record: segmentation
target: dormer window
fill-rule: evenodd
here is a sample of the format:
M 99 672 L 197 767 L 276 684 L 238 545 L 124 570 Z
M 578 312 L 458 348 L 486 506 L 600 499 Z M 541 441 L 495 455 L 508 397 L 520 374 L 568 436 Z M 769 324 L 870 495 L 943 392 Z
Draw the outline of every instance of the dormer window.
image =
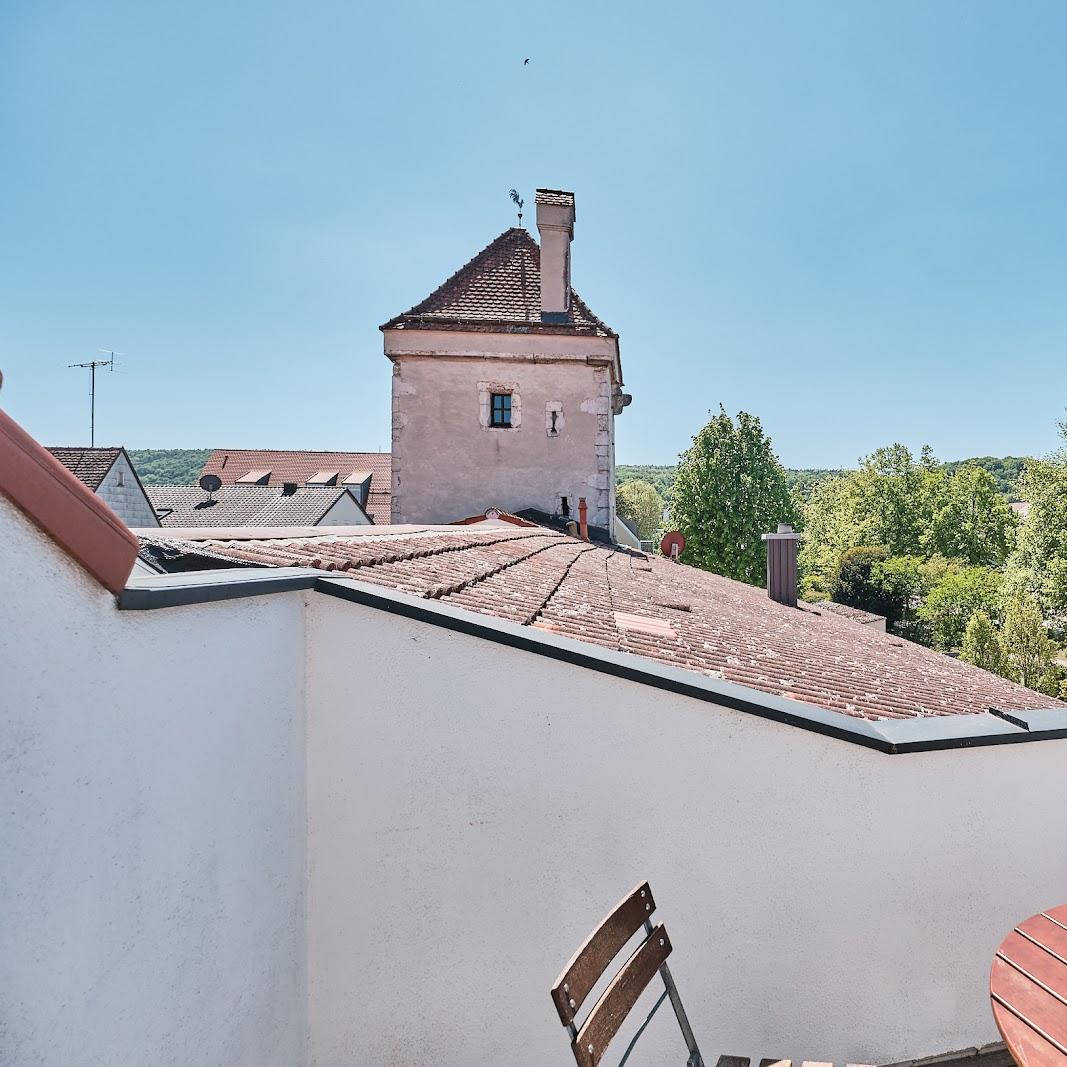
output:
M 512 395 L 508 393 L 491 393 L 491 414 L 490 425 L 495 428 L 510 428 L 512 424 Z

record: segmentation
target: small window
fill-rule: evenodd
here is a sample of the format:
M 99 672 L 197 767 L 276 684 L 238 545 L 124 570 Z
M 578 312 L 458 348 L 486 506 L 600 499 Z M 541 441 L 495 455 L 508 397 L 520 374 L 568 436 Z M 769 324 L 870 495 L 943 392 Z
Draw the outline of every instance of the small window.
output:
M 491 398 L 491 426 L 497 428 L 511 428 L 511 417 L 512 395 L 508 393 L 492 393 Z
M 121 469 L 117 473 L 117 483 L 118 487 L 124 487 L 124 473 Z

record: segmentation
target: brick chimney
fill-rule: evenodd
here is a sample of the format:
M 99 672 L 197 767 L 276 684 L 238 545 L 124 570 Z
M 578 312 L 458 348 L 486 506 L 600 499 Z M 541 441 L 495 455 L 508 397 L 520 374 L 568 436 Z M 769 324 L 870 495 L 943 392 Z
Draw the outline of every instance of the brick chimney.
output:
M 771 599 L 788 606 L 797 607 L 798 598 L 797 562 L 800 534 L 796 533 L 791 525 L 779 524 L 776 533 L 763 534 L 762 539 L 766 542 L 767 552 L 767 586 L 768 594 Z
M 559 190 L 537 189 L 535 198 L 537 227 L 541 238 L 540 263 L 541 307 L 541 322 L 561 323 L 570 321 L 570 247 L 573 236 L 575 213 L 574 193 Z

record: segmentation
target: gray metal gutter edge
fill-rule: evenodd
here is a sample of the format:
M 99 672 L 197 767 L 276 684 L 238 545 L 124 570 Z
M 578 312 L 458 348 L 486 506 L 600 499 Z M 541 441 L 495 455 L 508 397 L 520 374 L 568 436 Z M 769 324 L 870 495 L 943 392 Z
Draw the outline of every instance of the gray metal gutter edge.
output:
M 132 579 L 118 600 L 120 610 L 150 610 L 296 590 L 314 590 L 326 595 L 561 661 L 838 739 L 888 754 L 900 754 L 1067 738 L 1067 707 L 1033 712 L 1012 712 L 1010 717 L 988 713 L 873 721 L 818 707 L 558 635 L 418 597 L 305 568 L 261 569 L 223 572 L 209 571 Z M 1029 721 L 1029 730 L 1014 719 Z
M 238 570 L 210 570 L 131 578 L 118 599 L 119 610 L 151 610 L 212 602 L 298 590 L 314 590 L 320 571 L 307 568 L 249 568 Z

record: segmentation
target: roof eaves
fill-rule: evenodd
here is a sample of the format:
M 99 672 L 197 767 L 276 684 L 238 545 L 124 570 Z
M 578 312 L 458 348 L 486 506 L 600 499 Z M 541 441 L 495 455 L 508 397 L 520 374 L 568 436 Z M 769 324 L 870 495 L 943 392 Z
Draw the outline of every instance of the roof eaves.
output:
M 1053 708 L 1041 713 L 1041 731 L 1026 730 L 993 715 L 921 716 L 899 721 L 872 721 L 702 675 L 625 652 L 616 651 L 398 591 L 301 568 L 269 568 L 265 571 L 209 572 L 132 579 L 119 601 L 120 610 L 148 610 L 297 589 L 306 589 L 568 663 L 844 741 L 890 755 L 1067 738 L 1067 708 Z
M 0 411 L 0 491 L 65 552 L 107 589 L 116 595 L 122 591 L 133 567 L 138 551 L 138 540 L 101 498 L 93 492 L 4 412 Z

